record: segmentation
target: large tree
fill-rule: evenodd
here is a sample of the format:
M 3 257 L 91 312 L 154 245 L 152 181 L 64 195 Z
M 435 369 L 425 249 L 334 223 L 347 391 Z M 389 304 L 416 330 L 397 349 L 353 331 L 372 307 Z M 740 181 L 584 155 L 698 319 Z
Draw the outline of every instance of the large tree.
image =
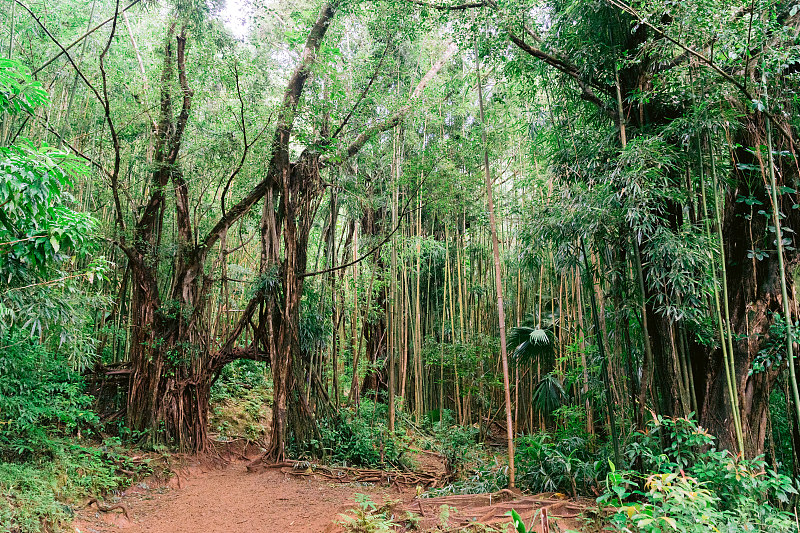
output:
M 111 38 L 101 59 L 100 87 L 96 88 L 80 72 L 102 106 L 113 150 L 113 166 L 107 172 L 116 214 L 116 244 L 127 258 L 131 282 L 130 388 L 128 392 L 127 419 L 131 427 L 189 450 L 202 451 L 208 443 L 207 426 L 210 387 L 226 364 L 241 358 L 270 361 L 274 383 L 274 412 L 270 455 L 276 459 L 284 456 L 290 422 L 301 439 L 311 426 L 313 414 L 297 392 L 307 369 L 299 341 L 299 320 L 310 233 L 325 187 L 321 174 L 351 158 L 377 134 L 397 125 L 456 49 L 451 44 L 418 83 L 407 102 L 385 117 L 361 127 L 349 142 L 336 139 L 352 112 L 332 134 L 328 131 L 302 132 L 316 141 L 306 145 L 296 159 L 291 155 L 294 132 L 303 95 L 312 76 L 326 34 L 336 17 L 338 4 L 327 2 L 320 9 L 277 106 L 273 137 L 266 150 L 267 162 L 255 185 L 228 207 L 231 183 L 247 161 L 255 139 L 248 140 L 241 89 L 237 72 L 234 86 L 242 105 L 242 155 L 218 197 L 222 212 L 213 222 L 193 223 L 190 186 L 194 181 L 181 165 L 181 152 L 191 120 L 195 97 L 187 65 L 191 56 L 186 47 L 192 33 L 172 21 L 167 27 L 160 81 L 158 115 L 152 122 L 151 174 L 144 203 L 132 213 L 125 209 L 120 175 L 123 153 L 102 59 L 111 46 Z M 261 201 L 263 205 L 260 228 L 261 267 L 259 285 L 237 322 L 217 345 L 202 331 L 214 280 L 214 262 L 225 261 L 227 233 Z M 178 242 L 170 265 L 165 265 L 161 249 L 166 215 L 174 220 Z M 247 328 L 255 329 L 249 344 L 240 342 Z M 115 15 L 110 32 L 113 36 L 117 22 Z M 169 283 L 164 283 L 164 271 L 169 272 Z
M 411 1 L 424 13 L 438 12 L 461 25 L 468 36 L 478 23 L 500 37 L 488 49 L 505 55 L 508 44 L 533 61 L 518 60 L 514 70 L 525 82 L 544 80 L 540 92 L 548 102 L 553 92 L 584 103 L 574 106 L 558 122 L 557 127 L 572 129 L 577 139 L 569 144 L 557 133 L 555 147 L 564 154 L 564 175 L 588 184 L 626 174 L 639 173 L 613 191 L 620 209 L 639 209 L 637 216 L 619 212 L 618 226 L 605 236 L 591 233 L 594 221 L 583 226 L 601 258 L 611 249 L 618 266 L 638 262 L 643 292 L 645 345 L 641 378 L 636 395 L 643 413 L 648 407 L 668 416 L 685 416 L 695 409 L 700 422 L 721 438 L 723 447 L 737 451 L 736 411 L 741 414 L 745 453 L 750 457 L 763 453 L 770 393 L 779 374 L 780 364 L 753 373 L 753 367 L 780 329 L 782 306 L 780 269 L 772 225 L 766 151 L 766 123 L 771 120 L 775 133 L 774 154 L 794 154 L 796 108 L 792 101 L 773 97 L 771 107 L 763 106 L 768 88 L 760 81 L 765 68 L 771 86 L 794 86 L 792 62 L 783 59 L 800 22 L 792 2 L 743 3 L 723 9 L 714 2 L 681 7 L 661 2 L 639 2 L 636 9 L 621 1 L 559 2 L 531 5 L 506 2 L 440 3 Z M 716 250 L 701 261 L 705 269 L 684 273 L 692 277 L 708 277 L 722 265 L 710 256 L 724 251 L 724 266 L 718 281 L 727 280 L 726 292 L 718 286 L 721 334 L 710 333 L 702 323 L 686 319 L 686 308 L 703 306 L 708 317 L 715 316 L 710 283 L 693 298 L 665 281 L 665 256 L 680 257 L 664 249 L 665 235 L 680 235 L 688 222 L 701 235 L 704 220 L 718 210 L 721 240 L 695 241 Z M 790 243 L 800 226 L 793 189 L 799 174 L 791 157 L 777 157 L 775 170 L 781 192 L 778 208 Z M 582 147 L 597 146 L 597 137 L 581 140 L 577 132 L 584 128 L 616 128 L 613 147 L 604 138 L 604 168 Z M 654 171 L 672 191 L 655 203 L 649 192 L 636 199 L 636 187 L 660 187 L 644 178 Z M 641 148 L 654 141 L 666 143 L 648 167 Z M 683 327 L 689 330 L 687 353 L 692 367 L 681 368 L 683 353 L 679 336 Z M 711 205 L 705 213 L 699 211 L 699 191 L 706 187 Z M 732 357 L 724 359 L 722 347 L 732 338 Z M 794 278 L 789 272 L 784 280 L 792 299 Z M 716 208 L 710 195 L 715 188 L 723 195 Z M 672 154 L 688 153 L 689 159 L 671 160 Z M 547 87 L 553 77 L 566 83 Z M 787 259 L 789 266 L 796 262 L 793 250 Z M 624 283 L 636 287 L 635 274 Z M 755 216 L 753 205 L 766 206 Z

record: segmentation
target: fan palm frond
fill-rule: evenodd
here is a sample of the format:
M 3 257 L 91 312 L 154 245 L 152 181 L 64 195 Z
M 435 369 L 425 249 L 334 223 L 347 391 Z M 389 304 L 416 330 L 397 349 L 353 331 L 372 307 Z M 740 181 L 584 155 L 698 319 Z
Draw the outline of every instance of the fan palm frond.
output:
M 542 329 L 533 329 L 530 333 L 530 342 L 534 345 L 539 345 L 543 346 L 545 345 L 552 346 L 550 338 L 547 331 Z
M 507 342 L 507 347 L 508 351 L 512 352 L 512 357 L 519 363 L 527 363 L 542 357 L 552 357 L 554 352 L 553 333 L 545 329 L 521 326 L 511 328 Z
M 551 417 L 554 411 L 566 403 L 568 396 L 560 380 L 550 372 L 544 376 L 539 382 L 534 390 L 532 397 L 532 405 L 535 411 L 547 418 Z

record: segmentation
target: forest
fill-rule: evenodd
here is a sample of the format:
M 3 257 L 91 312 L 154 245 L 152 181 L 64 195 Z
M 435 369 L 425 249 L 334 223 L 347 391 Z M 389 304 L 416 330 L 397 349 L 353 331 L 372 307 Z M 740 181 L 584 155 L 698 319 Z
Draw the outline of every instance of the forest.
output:
M 0 0 L 0 532 L 312 532 L 497 531 L 538 532 L 800 532 L 800 398 L 797 356 L 800 202 L 800 1 L 778 0 Z

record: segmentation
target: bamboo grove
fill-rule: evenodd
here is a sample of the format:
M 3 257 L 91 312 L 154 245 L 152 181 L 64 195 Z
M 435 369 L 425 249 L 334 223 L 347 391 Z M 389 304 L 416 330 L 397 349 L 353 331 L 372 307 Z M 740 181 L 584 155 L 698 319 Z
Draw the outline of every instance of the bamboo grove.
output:
M 50 103 L 4 114 L 0 138 L 4 147 L 24 142 L 72 153 L 84 168 L 74 176 L 73 205 L 96 219 L 92 257 L 67 256 L 64 270 L 79 286 L 47 285 L 93 297 L 75 308 L 84 337 L 76 367 L 86 374 L 102 421 L 120 421 L 152 441 L 199 452 L 207 448 L 210 391 L 225 368 L 247 359 L 264 365 L 273 389 L 269 460 L 280 460 L 300 449 L 314 455 L 319 422 L 366 399 L 387 405 L 390 432 L 401 415 L 418 425 L 447 416 L 496 440 L 572 426 L 611 443 L 618 465 L 626 440 L 656 416 L 694 417 L 732 453 L 800 469 L 800 402 L 796 378 L 796 232 L 800 230 L 796 146 L 800 11 L 794 1 L 690 2 L 619 0 L 443 3 L 418 1 L 246 2 L 250 20 L 241 36 L 223 22 L 224 2 L 9 1 L 0 15 L 3 55 L 12 62 L 0 66 L 17 84 L 40 83 Z M 41 281 L 15 282 L 10 280 L 0 301 L 16 325 L 42 302 L 18 289 Z M 7 246 L 27 237 L 10 232 Z

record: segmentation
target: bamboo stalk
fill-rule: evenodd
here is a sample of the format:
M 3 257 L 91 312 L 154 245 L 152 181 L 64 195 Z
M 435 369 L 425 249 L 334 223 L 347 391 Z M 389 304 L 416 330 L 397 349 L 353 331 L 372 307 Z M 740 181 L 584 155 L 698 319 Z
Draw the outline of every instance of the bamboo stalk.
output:
M 781 224 L 777 191 L 777 182 L 774 162 L 771 118 L 766 117 L 766 123 L 768 158 L 769 174 L 771 189 L 771 199 L 773 210 L 773 222 L 775 229 L 781 290 L 782 302 L 786 324 L 786 345 L 791 389 L 794 402 L 796 419 L 800 422 L 800 396 L 796 376 L 793 345 L 794 343 L 792 321 L 786 278 L 786 271 L 784 261 L 784 250 Z M 762 84 L 764 88 L 764 105 L 768 108 L 768 93 L 766 85 L 766 70 L 762 68 Z
M 728 388 L 737 443 L 739 454 L 744 455 L 743 441 L 741 433 L 741 424 L 737 407 L 737 395 L 735 382 L 733 379 L 730 364 L 730 356 L 725 336 L 718 285 L 718 279 L 714 256 L 712 253 L 712 275 L 714 306 L 723 359 L 726 382 Z M 704 174 L 704 169 L 701 158 L 699 166 L 701 185 L 701 200 L 704 216 L 704 224 L 707 237 L 711 241 L 711 233 L 706 196 L 706 188 Z M 699 140 L 698 138 L 698 154 L 702 154 Z
M 492 246 L 494 259 L 495 281 L 500 339 L 500 348 L 502 365 L 507 431 L 509 471 L 509 488 L 513 488 L 515 484 L 514 443 L 512 414 L 510 394 L 509 369 L 506 344 L 505 315 L 503 303 L 503 290 L 498 238 L 497 233 L 492 188 L 492 182 L 488 154 L 487 127 L 485 122 L 479 52 L 476 40 L 476 71 L 481 128 L 483 147 L 483 158 L 487 199 L 490 221 L 490 229 L 492 236 Z

